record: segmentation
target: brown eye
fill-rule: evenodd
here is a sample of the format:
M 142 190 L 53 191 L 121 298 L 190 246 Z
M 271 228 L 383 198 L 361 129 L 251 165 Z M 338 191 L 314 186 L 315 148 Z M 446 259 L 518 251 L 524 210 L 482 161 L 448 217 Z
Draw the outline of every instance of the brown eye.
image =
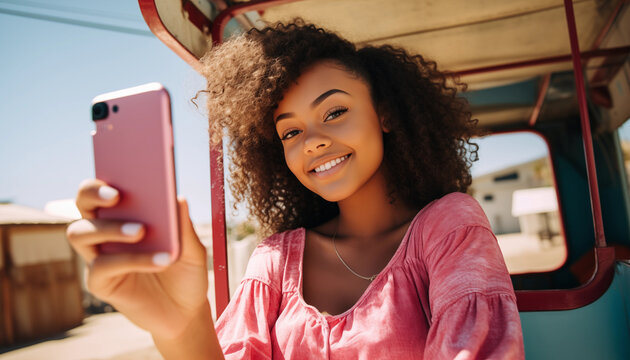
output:
M 281 140 L 287 140 L 300 133 L 300 131 L 298 130 L 293 130 L 289 131 L 282 136 Z
M 328 121 L 338 117 L 339 116 L 346 112 L 348 109 L 344 107 L 335 107 L 327 112 L 325 116 L 324 121 Z

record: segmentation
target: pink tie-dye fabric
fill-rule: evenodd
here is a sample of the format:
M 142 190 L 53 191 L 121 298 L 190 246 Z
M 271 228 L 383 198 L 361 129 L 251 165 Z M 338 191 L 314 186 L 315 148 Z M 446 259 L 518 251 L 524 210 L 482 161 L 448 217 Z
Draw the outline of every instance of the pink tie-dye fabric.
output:
M 431 203 L 416 215 L 394 256 L 353 307 L 341 314 L 332 316 L 324 315 L 304 301 L 301 295 L 302 283 L 302 259 L 306 229 L 301 228 L 273 235 L 259 245 L 250 260 L 246 274 L 229 305 L 215 325 L 226 359 L 512 359 L 524 359 L 524 352 L 520 320 L 510 279 L 495 237 L 479 204 L 470 195 L 453 193 Z

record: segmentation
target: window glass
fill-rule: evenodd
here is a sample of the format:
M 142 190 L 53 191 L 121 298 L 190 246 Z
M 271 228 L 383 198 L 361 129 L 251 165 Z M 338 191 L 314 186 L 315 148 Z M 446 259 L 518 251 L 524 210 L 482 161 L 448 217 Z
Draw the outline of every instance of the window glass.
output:
M 630 179 L 630 123 L 629 119 L 624 122 L 624 124 L 618 128 L 617 133 L 618 131 L 619 140 L 626 172 L 626 179 Z
M 470 192 L 482 206 L 489 220 L 505 259 L 509 272 L 515 274 L 552 271 L 562 266 L 566 259 L 567 253 L 559 211 L 553 173 L 551 169 L 548 148 L 544 140 L 537 134 L 530 132 L 498 134 L 476 139 L 479 146 L 479 161 L 474 163 L 472 169 L 473 181 Z

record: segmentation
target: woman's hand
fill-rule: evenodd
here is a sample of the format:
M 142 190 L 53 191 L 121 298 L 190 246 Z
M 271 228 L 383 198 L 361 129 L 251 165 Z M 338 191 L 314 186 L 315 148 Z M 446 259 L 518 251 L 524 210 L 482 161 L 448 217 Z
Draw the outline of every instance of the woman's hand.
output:
M 76 204 L 83 218 L 70 224 L 67 229 L 67 236 L 71 245 L 85 261 L 87 265 L 86 276 L 88 290 L 99 298 L 109 303 L 138 326 L 152 333 L 154 338 L 173 339 L 185 332 L 191 321 L 209 309 L 207 297 L 208 279 L 206 251 L 196 234 L 189 216 L 187 203 L 184 199 L 178 198 L 182 248 L 180 258 L 172 264 L 168 264 L 168 256 L 164 254 L 139 254 L 135 253 L 99 254 L 97 246 L 102 243 L 114 241 L 133 243 L 140 241 L 144 235 L 144 228 L 142 224 L 132 224 L 122 221 L 95 219 L 95 210 L 100 207 L 114 207 L 120 199 L 118 192 L 100 180 L 92 179 L 81 183 L 76 200 Z M 212 326 L 210 317 L 208 325 Z

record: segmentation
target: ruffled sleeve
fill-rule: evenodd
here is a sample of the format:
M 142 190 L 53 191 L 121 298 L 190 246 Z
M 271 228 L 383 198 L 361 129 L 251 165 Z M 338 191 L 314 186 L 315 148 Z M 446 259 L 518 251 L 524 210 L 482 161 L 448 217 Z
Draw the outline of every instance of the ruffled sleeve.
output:
M 504 294 L 485 295 L 477 293 L 470 293 L 454 301 L 445 308 L 439 316 L 435 316 L 427 338 L 424 359 L 455 359 L 459 360 L 476 359 L 524 359 L 523 343 L 520 323 L 516 304 L 511 296 Z
M 426 344 L 424 359 L 524 359 L 522 332 L 515 294 L 499 246 L 482 209 L 472 197 L 464 194 L 450 196 L 450 201 L 442 203 L 433 213 L 434 217 L 429 231 L 423 231 L 424 262 L 429 280 L 429 295 L 431 324 Z
M 271 329 L 276 321 L 280 297 L 280 293 L 269 285 L 255 279 L 245 279 L 241 283 L 229 304 L 216 322 L 216 329 L 220 343 L 226 359 L 272 359 L 272 347 L 270 335 Z

